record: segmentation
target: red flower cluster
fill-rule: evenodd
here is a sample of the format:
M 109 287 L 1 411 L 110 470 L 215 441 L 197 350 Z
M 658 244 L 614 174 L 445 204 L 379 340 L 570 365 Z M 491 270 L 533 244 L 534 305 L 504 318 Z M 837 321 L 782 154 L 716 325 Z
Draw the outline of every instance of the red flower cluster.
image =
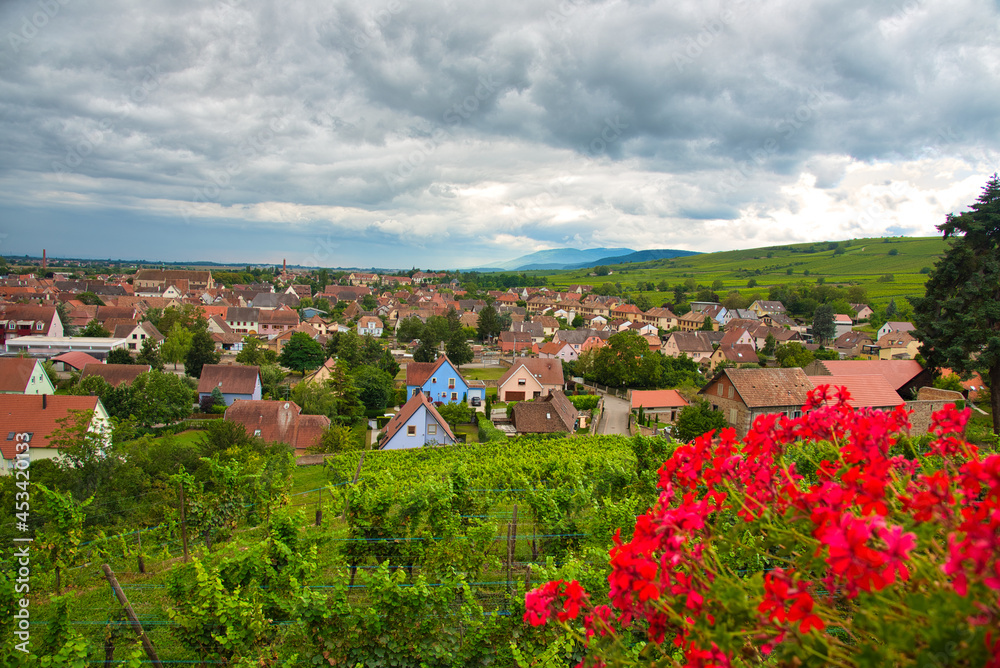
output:
M 902 406 L 891 412 L 851 408 L 848 391 L 821 386 L 811 392 L 802 417 L 790 419 L 775 415 L 760 417 L 742 443 L 731 429 L 710 433 L 676 449 L 660 471 L 660 497 L 653 508 L 637 518 L 633 539 L 624 543 L 616 533 L 609 578 L 610 608 L 601 605 L 583 614 L 587 641 L 639 619 L 647 623 L 649 640 L 662 645 L 670 632 L 676 646 L 682 648 L 689 666 L 728 666 L 732 657 L 702 632 L 715 626 L 713 584 L 722 572 L 708 556 L 716 516 L 729 509 L 746 523 L 780 520 L 806 526 L 814 541 L 804 557 L 815 551 L 810 571 L 823 582 L 831 604 L 819 612 L 811 583 L 790 570 L 775 569 L 765 575 L 757 606 L 761 627 L 743 630 L 747 636 L 762 639 L 765 653 L 789 637 L 824 631 L 838 601 L 856 598 L 860 592 L 876 592 L 911 578 L 910 556 L 917 548 L 917 534 L 906 529 L 928 522 L 939 523 L 947 540 L 947 557 L 940 565 L 957 593 L 965 596 L 973 582 L 998 594 L 970 624 L 998 625 L 1000 605 L 1000 454 L 981 458 L 960 436 L 970 413 L 950 407 L 933 415 L 932 433 L 936 436 L 927 455 L 943 458 L 942 469 L 922 474 L 920 463 L 889 454 L 898 434 L 909 430 L 908 414 Z M 559 621 L 575 620 L 590 600 L 577 582 L 551 582 L 527 594 L 525 622 L 542 625 L 554 611 Z M 807 441 L 829 441 L 839 448 L 837 459 L 820 463 L 816 483 L 809 485 L 783 460 L 787 449 Z

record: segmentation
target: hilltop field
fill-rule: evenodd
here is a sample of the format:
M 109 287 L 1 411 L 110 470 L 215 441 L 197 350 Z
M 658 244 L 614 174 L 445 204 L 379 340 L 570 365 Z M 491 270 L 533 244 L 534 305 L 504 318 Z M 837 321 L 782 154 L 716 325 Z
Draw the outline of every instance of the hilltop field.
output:
M 550 285 L 561 288 L 574 284 L 601 285 L 605 283 L 621 283 L 623 290 L 643 292 L 654 302 L 671 300 L 673 286 L 693 279 L 697 285 L 708 287 L 721 280 L 722 287 L 714 290 L 720 294 L 733 290 L 766 293 L 769 286 L 801 283 L 858 284 L 865 286 L 869 301 L 873 307 L 884 305 L 894 298 L 922 296 L 927 273 L 947 247 L 948 242 L 938 237 L 896 237 L 856 239 L 838 242 L 819 242 L 710 253 L 673 259 L 621 265 L 607 265 L 610 275 L 594 276 L 594 269 L 527 272 L 531 275 L 546 276 Z M 658 289 L 654 291 L 636 289 L 637 283 L 653 283 Z

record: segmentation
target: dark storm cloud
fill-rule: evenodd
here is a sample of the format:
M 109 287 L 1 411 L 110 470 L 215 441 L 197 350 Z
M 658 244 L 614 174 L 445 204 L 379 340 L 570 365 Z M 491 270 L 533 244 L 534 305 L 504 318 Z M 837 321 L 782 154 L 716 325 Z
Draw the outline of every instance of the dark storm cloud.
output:
M 227 242 L 251 257 L 271 239 L 297 239 L 291 252 L 308 257 L 319 239 L 337 236 L 341 255 L 392 245 L 457 265 L 559 245 L 677 246 L 707 250 L 747 238 L 769 243 L 854 231 L 879 232 L 857 222 L 879 182 L 906 182 L 906 192 L 931 197 L 928 220 L 972 199 L 987 170 L 996 169 L 1000 84 L 995 3 L 970 1 L 945 3 L 913 0 L 890 6 L 859 2 L 572 2 L 439 3 L 407 0 L 280 3 L 262 0 L 99 2 L 11 2 L 0 7 L 0 204 L 55 227 L 83 214 L 160 220 L 164 230 L 225 229 L 236 221 L 254 244 Z M 9 248 L 29 247 L 29 237 L 9 218 L 1 222 Z M 82 244 L 102 256 L 105 240 L 93 235 Z M 929 221 L 910 222 L 907 229 L 931 234 Z M 131 242 L 140 249 L 151 240 L 138 233 Z M 449 253 L 436 247 L 435 239 L 448 239 Z

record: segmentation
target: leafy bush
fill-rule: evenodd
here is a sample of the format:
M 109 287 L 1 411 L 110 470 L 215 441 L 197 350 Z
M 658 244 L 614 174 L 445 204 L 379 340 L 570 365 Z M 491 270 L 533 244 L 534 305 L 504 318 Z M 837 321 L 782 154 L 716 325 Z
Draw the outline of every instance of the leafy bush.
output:
M 598 405 L 600 401 L 600 395 L 576 395 L 567 397 L 577 410 L 594 410 Z

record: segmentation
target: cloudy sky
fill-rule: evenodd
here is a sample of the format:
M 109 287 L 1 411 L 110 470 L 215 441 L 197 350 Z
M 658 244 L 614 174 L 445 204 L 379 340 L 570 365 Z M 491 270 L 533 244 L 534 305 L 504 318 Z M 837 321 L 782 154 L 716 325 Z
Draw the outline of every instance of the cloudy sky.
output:
M 0 253 L 61 256 L 297 263 L 322 266 L 453 267 L 481 265 L 542 249 L 565 247 L 676 248 L 705 251 L 862 236 L 935 234 L 934 226 L 973 202 L 1000 158 L 1000 8 L 996 0 L 817 1 L 761 0 L 687 1 L 425 0 L 4 0 L 0 5 Z

